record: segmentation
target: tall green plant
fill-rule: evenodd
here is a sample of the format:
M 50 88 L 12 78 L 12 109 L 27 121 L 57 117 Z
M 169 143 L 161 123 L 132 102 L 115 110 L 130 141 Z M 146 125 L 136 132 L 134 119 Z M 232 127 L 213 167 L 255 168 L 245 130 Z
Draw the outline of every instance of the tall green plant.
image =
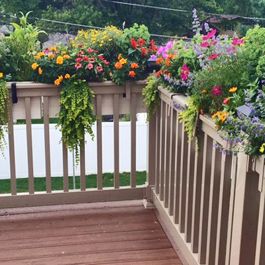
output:
M 39 49 L 40 44 L 38 40 L 39 34 L 44 32 L 32 25 L 28 23 L 28 19 L 29 13 L 24 16 L 21 12 L 21 16 L 18 23 L 11 23 L 14 28 L 14 31 L 8 37 L 4 37 L 1 42 L 0 49 L 0 71 L 5 73 L 10 79 L 18 81 L 27 80 L 31 80 L 31 65 L 34 59 L 33 56 L 34 52 Z

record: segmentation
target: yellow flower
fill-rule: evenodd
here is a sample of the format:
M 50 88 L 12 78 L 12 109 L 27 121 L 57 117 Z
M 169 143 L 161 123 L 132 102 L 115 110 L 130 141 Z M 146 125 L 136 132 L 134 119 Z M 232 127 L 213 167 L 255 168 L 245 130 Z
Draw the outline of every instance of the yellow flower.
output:
M 59 79 L 61 83 L 62 82 L 64 78 L 61 74 L 59 77 L 58 75 L 58 81 Z
M 63 59 L 70 59 L 70 56 L 68 54 L 64 54 L 66 55 L 63 55 Z
M 71 75 L 70 77 L 70 74 L 65 74 L 65 78 L 64 76 L 65 79 L 70 79 Z
M 37 63 L 33 63 L 31 67 L 32 67 L 33 70 L 36 70 L 37 69 L 39 65 Z
M 119 53 L 118 57 L 118 61 L 119 60 L 123 58 L 121 53 L 120 55 Z
M 40 60 L 42 58 L 38 55 L 37 55 L 33 57 L 37 60 Z
M 122 60 L 121 58 L 119 62 L 123 65 L 127 63 L 127 59 L 122 58 Z
M 223 111 L 220 111 L 216 112 L 216 113 L 212 115 L 212 119 L 215 120 L 217 119 L 217 121 L 221 121 L 219 122 L 224 123 L 227 119 L 229 114 L 227 113 L 229 112 Z
M 263 154 L 265 151 L 265 143 L 264 143 L 260 146 L 259 151 L 259 152 Z
M 39 52 L 37 55 L 41 57 L 45 56 L 45 53 L 43 52 Z
M 0 72 L 0 78 L 3 78 L 4 75 L 3 72 Z
M 52 53 L 49 53 L 48 58 L 50 59 L 54 59 L 55 57 L 56 56 Z
M 236 92 L 238 88 L 237 87 L 233 87 L 229 89 L 230 94 L 231 93 L 235 93 Z
M 56 52 L 57 50 L 57 48 L 56 47 L 52 47 L 51 46 L 50 51 Z
M 43 71 L 41 67 L 39 67 L 38 70 L 38 74 L 41 75 L 42 75 Z
M 64 60 L 65 59 L 61 56 L 58 56 L 56 60 L 56 64 L 60 64 L 59 65 L 63 64 Z

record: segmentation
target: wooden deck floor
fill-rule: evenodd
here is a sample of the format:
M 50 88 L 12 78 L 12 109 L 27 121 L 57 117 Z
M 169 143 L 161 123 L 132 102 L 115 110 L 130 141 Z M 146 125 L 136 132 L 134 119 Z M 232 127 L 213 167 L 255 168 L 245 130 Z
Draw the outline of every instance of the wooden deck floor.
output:
M 94 264 L 92 265 L 105 264 L 148 265 L 181 265 L 181 263 L 157 220 L 153 210 L 149 209 L 147 210 L 137 204 L 133 205 L 131 204 L 127 206 L 105 207 L 95 208 L 83 205 L 71 208 L 67 207 L 10 210 L 6 211 L 0 210 L 0 265 L 23 265 L 34 264 L 39 265 Z

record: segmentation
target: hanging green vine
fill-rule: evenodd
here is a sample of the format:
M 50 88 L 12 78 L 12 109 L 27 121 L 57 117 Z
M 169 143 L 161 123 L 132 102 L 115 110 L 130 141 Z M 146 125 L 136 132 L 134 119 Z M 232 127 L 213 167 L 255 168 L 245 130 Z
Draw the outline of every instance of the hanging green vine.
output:
M 93 104 L 93 93 L 88 85 L 86 81 L 78 80 L 71 80 L 63 84 L 61 93 L 60 98 L 61 109 L 60 109 L 58 125 L 61 129 L 62 133 L 62 140 L 70 150 L 75 152 L 76 156 L 76 162 L 80 161 L 79 160 L 79 147 L 82 142 L 85 141 L 85 134 L 88 133 L 92 137 L 94 137 L 92 126 L 95 121 L 94 109 Z
M 143 90 L 143 93 L 144 101 L 147 107 L 148 115 L 148 119 L 151 117 L 159 103 L 160 98 L 159 96 L 159 92 L 158 88 L 159 84 L 158 79 L 154 76 L 152 75 L 148 77 L 146 86 L 145 87 Z
M 4 134 L 6 130 L 6 125 L 8 121 L 8 112 L 7 108 L 8 94 L 8 89 L 4 80 L 0 80 L 0 151 L 3 151 L 4 146 L 5 148 L 5 143 Z

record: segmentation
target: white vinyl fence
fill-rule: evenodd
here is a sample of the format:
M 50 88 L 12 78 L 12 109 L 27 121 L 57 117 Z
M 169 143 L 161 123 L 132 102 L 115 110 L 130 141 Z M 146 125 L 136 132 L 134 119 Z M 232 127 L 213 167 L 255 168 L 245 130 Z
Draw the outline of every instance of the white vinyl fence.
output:
M 26 153 L 27 149 L 26 140 L 26 125 L 14 125 L 15 143 L 15 151 L 17 170 L 17 178 L 24 178 L 28 176 L 27 161 L 27 157 Z M 45 177 L 45 161 L 44 138 L 44 132 L 43 125 L 32 125 L 33 148 L 34 170 L 34 177 Z M 61 136 L 59 129 L 57 129 L 55 124 L 50 124 L 51 161 L 51 168 L 52 176 L 63 176 L 62 153 L 62 146 L 60 142 Z M 106 122 L 102 124 L 103 142 L 103 172 L 105 173 L 114 171 L 114 165 L 113 122 Z M 137 141 L 136 145 L 137 151 L 137 159 L 136 163 L 137 171 L 145 171 L 147 167 L 147 123 L 141 119 L 137 123 Z M 120 172 L 130 172 L 130 132 L 130 122 L 120 122 Z M 86 139 L 86 174 L 93 174 L 97 172 L 97 152 L 96 139 L 92 140 L 89 136 Z M 9 158 L 8 145 L 4 151 L 4 157 L 0 154 L 0 179 L 6 179 L 10 178 Z M 73 154 L 69 151 L 69 176 L 73 175 Z M 79 175 L 79 166 L 74 168 L 76 175 Z M 96 126 L 92 127 L 96 136 Z

